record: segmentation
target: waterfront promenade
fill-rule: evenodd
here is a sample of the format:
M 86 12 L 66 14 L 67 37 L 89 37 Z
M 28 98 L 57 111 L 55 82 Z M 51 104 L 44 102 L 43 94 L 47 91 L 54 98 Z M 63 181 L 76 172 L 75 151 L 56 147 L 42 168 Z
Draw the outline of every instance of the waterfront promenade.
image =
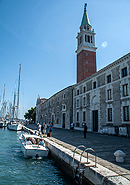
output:
M 104 135 L 97 133 L 87 132 L 86 135 L 86 139 L 84 139 L 83 134 L 83 132 L 75 129 L 73 133 L 72 130 L 55 128 L 53 130 L 51 139 L 56 142 L 66 147 L 67 148 L 71 148 L 69 149 L 74 150 L 76 146 L 82 145 L 87 146 L 85 147 L 94 149 L 97 155 L 97 163 L 98 163 L 115 172 L 124 176 L 128 179 L 130 180 L 130 138 L 115 136 L 108 135 Z M 125 161 L 124 163 L 117 163 L 115 158 L 114 153 L 116 150 L 121 150 L 126 154 Z M 32 129 L 36 129 L 36 125 L 29 125 L 28 127 Z

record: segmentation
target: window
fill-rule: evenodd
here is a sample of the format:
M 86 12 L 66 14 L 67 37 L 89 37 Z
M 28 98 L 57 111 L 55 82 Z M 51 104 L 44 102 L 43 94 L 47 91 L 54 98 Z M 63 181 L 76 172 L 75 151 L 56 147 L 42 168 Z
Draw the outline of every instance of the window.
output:
M 79 98 L 77 101 L 77 107 L 79 107 Z
M 126 67 L 122 69 L 122 77 L 128 76 L 127 75 L 127 67 Z
M 124 84 L 126 85 L 123 85 L 123 96 L 125 96 L 123 97 L 128 96 L 128 84 Z
M 77 121 L 79 121 L 79 112 L 77 112 Z
M 123 109 L 123 115 L 124 121 L 129 121 L 129 106 L 124 106 Z
M 88 69 L 86 69 L 86 72 L 88 72 Z
M 88 36 L 88 41 L 90 44 L 90 36 L 88 34 L 87 38 Z
M 79 95 L 79 88 L 77 91 L 77 95 Z
M 87 26 L 87 30 L 89 30 L 89 26 Z
M 86 112 L 84 110 L 83 115 L 83 121 L 86 121 Z
M 57 98 L 57 101 L 59 101 L 59 95 Z
M 95 90 L 96 86 L 96 82 L 93 82 L 93 87 Z
M 85 35 L 85 42 L 88 42 L 88 37 L 89 36 Z M 86 54 L 86 56 L 87 56 L 87 55 Z
M 87 59 L 86 61 L 86 65 L 88 63 Z
M 111 81 L 111 75 L 108 75 L 107 78 L 107 83 L 110 83 Z
M 85 107 L 86 103 L 86 97 L 84 97 L 83 100 L 83 104 Z
M 59 106 L 57 106 L 57 112 L 59 112 Z
M 112 108 L 109 108 L 108 111 L 108 121 L 112 121 Z
M 86 55 L 87 57 L 87 52 Z
M 66 109 L 66 105 L 63 104 L 62 106 L 62 110 L 65 110 Z
M 63 95 L 63 99 L 65 99 L 65 92 Z
M 84 94 L 86 91 L 86 87 L 84 85 L 83 90 Z
M 91 35 L 91 43 L 93 43 L 93 39 Z
M 107 90 L 108 101 L 109 100 L 113 99 L 112 98 L 111 93 L 111 89 Z

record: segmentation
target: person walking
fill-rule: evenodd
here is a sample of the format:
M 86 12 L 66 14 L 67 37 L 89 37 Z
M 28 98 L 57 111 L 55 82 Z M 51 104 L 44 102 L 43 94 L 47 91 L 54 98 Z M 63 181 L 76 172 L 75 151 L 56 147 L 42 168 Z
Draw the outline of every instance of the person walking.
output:
M 53 127 L 52 123 L 49 122 L 50 127 L 49 128 L 50 137 L 52 137 L 52 133 Z
M 72 121 L 71 126 L 72 132 L 74 132 L 74 123 Z
M 41 126 L 38 122 L 38 133 L 41 134 Z
M 85 122 L 84 124 L 83 122 L 83 128 L 84 138 L 86 138 L 87 127 Z
M 44 122 L 43 124 L 43 128 L 44 126 L 43 131 L 44 136 L 46 136 L 46 132 L 47 126 Z

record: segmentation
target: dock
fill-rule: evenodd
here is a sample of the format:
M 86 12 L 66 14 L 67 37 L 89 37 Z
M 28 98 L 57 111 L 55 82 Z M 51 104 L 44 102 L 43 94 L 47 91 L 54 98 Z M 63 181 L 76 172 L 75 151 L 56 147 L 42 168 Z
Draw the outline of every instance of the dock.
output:
M 79 166 L 80 160 L 82 150 L 77 150 L 79 151 L 75 153 L 75 157 L 73 154 L 76 147 L 82 145 L 86 147 L 87 148 L 92 148 L 96 153 L 96 166 L 94 166 L 95 162 L 95 157 L 94 153 L 89 153 L 88 155 L 89 165 L 86 165 L 86 153 L 82 158 L 82 165 L 84 169 L 83 178 L 82 184 L 94 184 L 99 185 L 97 184 L 103 185 L 107 184 L 107 185 L 111 184 L 130 185 L 130 143 L 129 145 L 130 138 L 124 137 L 115 136 L 107 135 L 103 135 L 98 133 L 94 133 L 88 132 L 87 131 L 86 138 L 83 137 L 83 133 L 84 132 L 76 130 L 75 129 L 73 133 L 72 130 L 64 129 L 54 128 L 52 133 L 52 137 L 51 138 L 47 137 L 43 138 L 46 144 L 46 145 L 50 150 L 50 155 L 52 155 L 54 159 L 61 168 L 65 170 L 68 175 L 74 178 L 75 165 Z M 125 162 L 121 163 L 117 163 L 115 158 L 114 153 L 117 150 L 121 150 L 126 153 Z M 35 129 L 33 125 L 29 125 L 30 129 Z M 73 162 L 73 157 L 75 158 L 74 161 L 74 165 Z

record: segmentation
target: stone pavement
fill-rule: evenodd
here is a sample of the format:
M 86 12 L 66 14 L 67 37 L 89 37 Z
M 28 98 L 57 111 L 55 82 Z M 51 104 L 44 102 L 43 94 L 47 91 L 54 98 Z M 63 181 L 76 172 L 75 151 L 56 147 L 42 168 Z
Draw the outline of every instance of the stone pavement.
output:
M 103 135 L 98 133 L 88 132 L 86 133 L 86 137 L 84 140 L 83 132 L 75 129 L 73 133 L 72 130 L 65 129 L 53 128 L 52 136 L 51 139 L 56 142 L 65 146 L 66 147 L 71 149 L 74 150 L 75 148 L 76 147 L 80 145 L 84 145 L 85 147 L 94 149 L 96 153 L 97 157 L 97 163 L 101 164 L 101 165 L 106 167 L 124 176 L 130 180 L 130 138 L 115 136 L 107 135 Z M 124 163 L 117 163 L 115 158 L 114 153 L 116 150 L 121 150 L 126 154 L 125 161 Z M 29 128 L 33 129 L 37 129 L 32 125 L 32 127 L 30 124 Z

